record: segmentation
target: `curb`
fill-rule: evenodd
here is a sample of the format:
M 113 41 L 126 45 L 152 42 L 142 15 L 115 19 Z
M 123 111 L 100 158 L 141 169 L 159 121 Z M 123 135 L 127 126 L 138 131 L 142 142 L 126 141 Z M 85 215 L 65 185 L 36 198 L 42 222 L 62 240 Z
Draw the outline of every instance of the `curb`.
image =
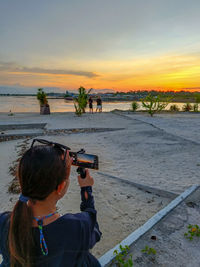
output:
M 33 123 L 29 124 L 8 124 L 0 125 L 0 131 L 12 130 L 21 129 L 44 129 L 47 123 Z
M 108 251 L 102 256 L 98 259 L 102 267 L 105 267 L 112 262 L 115 257 L 113 254 L 115 250 L 120 250 L 119 246 L 121 246 L 119 245 L 126 246 L 124 245 L 130 246 L 147 232 L 154 226 L 162 219 L 167 215 L 176 207 L 198 189 L 200 188 L 200 185 L 193 185 L 187 189 L 181 194 L 167 205 L 167 206 L 157 213 L 152 217 L 144 224 L 136 230 L 133 232 L 119 244 L 118 244 L 113 248 Z

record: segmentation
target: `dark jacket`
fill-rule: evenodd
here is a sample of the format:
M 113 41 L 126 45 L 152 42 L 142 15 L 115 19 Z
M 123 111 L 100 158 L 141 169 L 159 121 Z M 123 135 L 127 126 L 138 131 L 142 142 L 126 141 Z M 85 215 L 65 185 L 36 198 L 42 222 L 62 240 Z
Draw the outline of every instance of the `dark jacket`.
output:
M 38 267 L 82 267 L 91 266 L 99 267 L 100 265 L 98 261 L 89 251 L 100 239 L 101 235 L 96 218 L 96 211 L 94 205 L 94 200 L 92 194 L 92 187 L 81 188 L 81 196 L 82 200 L 81 205 L 81 213 L 73 214 L 65 214 L 53 222 L 43 227 L 43 231 L 49 252 L 47 256 L 42 255 L 39 242 L 39 231 L 37 226 L 32 228 L 34 238 L 36 243 L 35 253 L 35 266 Z M 3 256 L 3 261 L 0 266 L 10 266 L 9 255 L 7 244 L 8 231 L 9 227 L 10 212 L 5 212 L 0 214 L 0 252 Z M 88 198 L 86 201 L 84 194 L 86 190 L 88 193 Z

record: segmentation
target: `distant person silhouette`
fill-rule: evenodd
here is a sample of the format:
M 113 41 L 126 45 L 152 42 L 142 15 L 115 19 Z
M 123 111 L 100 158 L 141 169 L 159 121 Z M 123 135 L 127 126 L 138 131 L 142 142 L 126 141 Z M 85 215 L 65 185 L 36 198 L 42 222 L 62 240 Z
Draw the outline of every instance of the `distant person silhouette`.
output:
M 99 95 L 96 101 L 97 103 L 96 113 L 97 111 L 102 112 L 102 100 L 100 96 Z
M 91 96 L 89 98 L 89 102 L 88 100 L 89 104 L 89 112 L 92 113 L 93 113 L 93 100 Z

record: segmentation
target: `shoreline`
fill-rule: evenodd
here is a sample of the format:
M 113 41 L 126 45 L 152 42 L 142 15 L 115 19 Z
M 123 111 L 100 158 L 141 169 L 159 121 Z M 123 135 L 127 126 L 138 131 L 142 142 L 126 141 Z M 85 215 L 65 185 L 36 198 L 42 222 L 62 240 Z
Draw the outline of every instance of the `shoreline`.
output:
M 41 115 L 40 112 L 12 112 L 12 114 L 11 116 L 9 112 L 0 112 L 0 115 L 6 115 L 9 117 L 15 117 L 15 115 L 38 115 L 42 117 L 47 117 L 56 114 L 54 115 L 68 114 L 72 114 L 77 117 L 80 118 L 84 117 L 87 113 L 88 114 L 92 116 L 95 116 L 95 114 L 106 114 L 118 112 L 123 113 L 127 113 L 137 115 L 137 114 L 140 115 L 140 114 L 149 116 L 150 117 L 147 110 L 141 110 L 133 111 L 130 109 L 125 110 L 117 109 L 112 109 L 114 110 L 98 112 L 91 113 L 87 111 L 80 116 L 76 115 L 75 112 L 71 111 L 64 111 L 56 112 L 56 111 L 46 115 L 44 114 Z M 185 111 L 181 110 L 177 111 L 163 110 L 161 111 L 156 113 L 152 116 L 154 117 L 158 115 L 167 114 L 175 115 L 178 114 L 200 114 L 200 110 L 198 111 Z
M 109 102 L 127 102 L 131 102 L 135 101 L 137 102 L 141 102 L 143 98 L 138 99 L 138 97 L 133 97 L 125 98 L 126 96 L 124 97 L 113 98 L 111 97 L 101 97 L 102 99 L 102 101 Z M 183 99 L 185 98 L 182 98 L 178 99 L 172 99 L 171 102 L 174 103 L 192 103 L 192 104 L 196 103 L 195 100 L 195 98 L 191 98 Z M 23 97 L 21 98 L 26 97 L 34 97 L 36 100 L 37 96 L 38 95 L 0 95 L 0 97 Z M 67 99 L 64 97 L 63 96 L 59 97 L 60 96 L 55 97 L 47 96 L 47 99 L 51 100 L 52 99 L 62 99 L 66 101 L 67 102 L 74 102 L 74 99 Z M 93 96 L 94 100 L 98 97 L 97 96 Z

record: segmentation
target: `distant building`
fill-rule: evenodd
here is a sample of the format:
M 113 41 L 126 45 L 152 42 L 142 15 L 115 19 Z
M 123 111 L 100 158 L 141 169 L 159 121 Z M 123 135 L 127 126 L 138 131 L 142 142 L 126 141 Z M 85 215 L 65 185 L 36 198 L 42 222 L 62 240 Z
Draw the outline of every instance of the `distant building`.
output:
M 65 96 L 74 96 L 74 93 L 70 92 L 66 90 Z

